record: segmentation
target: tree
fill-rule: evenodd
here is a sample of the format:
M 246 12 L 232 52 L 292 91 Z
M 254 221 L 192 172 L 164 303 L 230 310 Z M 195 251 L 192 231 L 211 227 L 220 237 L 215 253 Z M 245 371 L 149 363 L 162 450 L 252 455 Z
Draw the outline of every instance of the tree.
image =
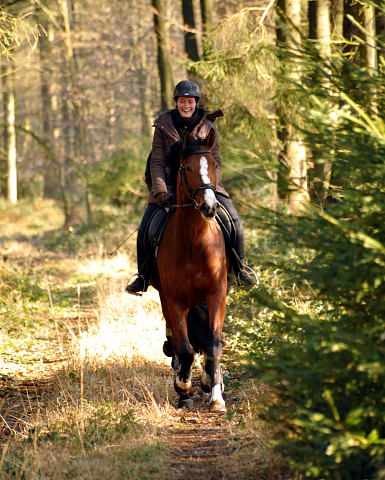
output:
M 196 35 L 196 25 L 195 21 L 193 4 L 193 0 L 182 0 L 182 8 L 183 18 L 185 29 L 184 36 L 185 50 L 189 59 L 193 61 L 198 61 L 199 59 L 198 47 Z
M 213 26 L 213 17 L 212 19 L 213 13 L 212 15 L 213 7 L 213 0 L 200 0 L 201 14 L 203 37 L 206 38 L 208 33 L 212 30 Z
M 333 36 L 336 41 L 342 44 L 343 40 L 343 34 L 344 12 L 344 0 L 333 0 L 332 6 L 334 11 L 333 20 Z
M 316 39 L 319 46 L 319 52 L 321 57 L 328 72 L 330 73 L 328 66 L 331 60 L 331 47 L 330 0 L 319 0 L 316 2 L 310 2 L 316 5 L 316 19 L 315 23 Z M 314 202 L 319 205 L 324 205 L 329 192 L 330 181 L 331 177 L 332 169 L 331 163 L 322 158 L 317 158 L 317 156 L 313 151 L 313 157 L 314 167 L 311 173 L 311 177 L 309 180 L 311 197 Z M 325 78 L 323 82 L 324 89 L 330 89 L 330 82 Z
M 269 383 L 274 392 L 268 401 L 263 416 L 275 424 L 278 446 L 290 460 L 292 466 L 307 478 L 352 479 L 382 479 L 385 469 L 385 419 L 383 413 L 383 399 L 385 394 L 384 305 L 380 300 L 385 295 L 382 264 L 385 258 L 384 200 L 385 148 L 381 119 L 367 114 L 371 104 L 370 91 L 384 89 L 384 79 L 342 57 L 331 61 L 334 91 L 319 88 L 323 79 L 328 82 L 328 71 L 319 68 L 319 57 L 316 51 L 310 58 L 309 49 L 303 59 L 303 75 L 296 91 L 307 104 L 303 133 L 306 143 L 344 173 L 340 177 L 336 203 L 328 205 L 326 211 L 316 208 L 307 216 L 269 216 L 268 212 L 258 212 L 257 220 L 276 233 L 277 248 L 285 250 L 281 256 L 274 247 L 274 240 L 269 239 L 272 255 L 264 254 L 254 261 L 263 263 L 268 276 L 273 272 L 281 278 L 279 286 L 281 298 L 270 288 L 261 287 L 250 295 L 249 300 L 275 309 L 276 313 L 271 324 L 275 339 L 271 352 L 254 361 L 256 378 Z M 379 112 L 384 108 L 384 98 L 379 98 Z M 307 300 L 301 309 L 297 303 L 301 297 Z M 252 322 L 248 326 L 249 331 L 254 331 Z
M 364 18 L 363 22 L 363 26 L 366 32 L 365 34 L 366 40 L 366 61 L 369 68 L 372 73 L 378 70 L 378 65 L 377 53 L 376 30 L 376 13 L 375 8 L 372 4 L 368 4 L 364 6 L 363 16 Z
M 158 69 L 160 81 L 161 101 L 161 110 L 165 110 L 173 107 L 173 101 L 172 96 L 174 85 L 173 74 L 170 56 L 170 49 L 169 34 L 166 21 L 164 4 L 163 0 L 152 0 L 152 3 L 154 11 L 154 24 L 157 40 L 157 55 Z
M 7 163 L 8 167 L 7 172 L 7 197 L 10 202 L 14 204 L 17 203 L 17 174 L 16 151 L 16 141 L 15 118 L 15 94 L 13 74 L 11 67 L 8 65 L 3 76 L 4 96 L 6 128 L 6 141 Z
M 0 59 L 7 58 L 3 64 L 3 92 L 4 112 L 5 126 L 4 135 L 6 147 L 7 165 L 7 198 L 12 203 L 16 203 L 18 198 L 17 184 L 16 141 L 15 118 L 15 88 L 13 70 L 10 64 L 9 58 L 14 49 L 20 42 L 20 37 L 25 36 L 30 42 L 30 35 L 36 39 L 37 35 L 36 29 L 30 27 L 28 23 L 7 12 L 0 6 Z
M 287 167 L 288 191 L 288 204 L 293 211 L 300 211 L 303 203 L 310 200 L 308 192 L 307 181 L 307 162 L 306 149 L 299 132 L 288 118 L 285 118 L 283 127 L 285 140 L 283 159 Z M 285 21 L 285 27 L 283 31 L 286 45 L 295 57 L 301 46 L 301 0 L 285 0 L 283 15 L 280 19 Z M 297 82 L 301 77 L 300 65 L 293 62 L 291 70 L 286 72 L 287 76 Z

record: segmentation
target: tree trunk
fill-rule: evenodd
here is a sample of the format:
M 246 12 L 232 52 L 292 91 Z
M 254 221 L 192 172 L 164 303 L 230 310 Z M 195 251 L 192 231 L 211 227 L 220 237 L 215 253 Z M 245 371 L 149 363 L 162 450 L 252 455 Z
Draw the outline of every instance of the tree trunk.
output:
M 385 54 L 385 12 L 381 10 L 377 10 L 376 13 L 376 29 L 378 41 L 377 52 L 378 57 L 382 57 L 382 60 L 384 60 Z
M 57 98 L 53 91 L 53 86 L 52 71 L 48 68 L 49 62 L 52 57 L 52 46 L 54 39 L 54 28 L 44 17 L 36 19 L 43 28 L 47 35 L 43 32 L 38 42 L 38 46 L 40 69 L 40 78 L 41 90 L 42 108 L 43 138 L 45 142 L 49 145 L 51 150 L 54 150 L 55 139 L 61 134 L 54 129 L 55 107 L 57 110 Z M 44 196 L 48 198 L 57 198 L 60 190 L 60 184 L 58 178 L 58 174 L 57 165 L 46 155 L 44 161 Z
M 334 10 L 333 21 L 334 25 L 333 32 L 334 39 L 342 43 L 343 37 L 344 12 L 344 0 L 334 0 L 333 3 Z
M 141 127 L 141 135 L 149 135 L 151 131 L 150 110 L 150 105 L 149 105 L 147 89 L 148 83 L 148 75 L 146 74 L 148 70 L 148 63 L 146 49 L 140 48 L 140 27 L 143 21 L 142 14 L 142 10 L 139 10 L 139 15 L 138 24 L 134 23 L 132 27 L 133 29 L 134 51 L 135 51 L 138 76 L 139 97 L 140 105 Z
M 174 85 L 172 68 L 170 56 L 170 47 L 168 30 L 166 20 L 163 0 L 152 0 L 152 4 L 154 8 L 154 26 L 156 34 L 158 47 L 157 61 L 160 81 L 161 97 L 161 111 L 174 107 L 174 102 L 172 97 Z
M 5 110 L 6 132 L 6 136 L 7 144 L 6 142 L 7 162 L 7 198 L 11 203 L 16 204 L 17 202 L 17 172 L 16 141 L 15 118 L 15 100 L 14 81 L 13 74 L 9 68 L 6 68 L 4 77 L 3 77 L 5 96 Z
M 205 41 L 209 33 L 213 28 L 213 20 L 212 16 L 213 4 L 213 0 L 200 0 L 201 20 L 202 24 L 203 56 L 207 60 L 209 53 L 205 45 Z
M 318 0 L 317 7 L 317 38 L 320 45 L 320 54 L 325 60 L 330 59 L 331 53 L 331 42 L 330 19 L 330 0 Z
M 208 33 L 212 30 L 213 26 L 212 12 L 213 8 L 213 0 L 200 0 L 202 22 L 203 36 L 206 37 Z
M 301 24 L 301 0 L 285 0 L 285 11 L 287 19 L 288 19 L 287 26 L 290 33 L 287 38 L 286 42 L 291 49 L 297 49 L 301 42 L 300 32 Z
M 363 25 L 366 31 L 368 32 L 366 36 L 366 62 L 371 72 L 372 73 L 378 69 L 377 49 L 376 40 L 376 20 L 375 7 L 371 5 L 366 5 L 363 12 Z
M 199 59 L 198 47 L 196 35 L 195 31 L 196 29 L 193 4 L 193 0 L 182 0 L 182 7 L 183 19 L 185 27 L 184 38 L 185 47 L 185 51 L 189 59 L 193 61 L 198 61 Z
M 332 168 L 331 163 L 320 159 L 317 155 L 313 153 L 314 169 L 309 172 L 309 177 L 311 173 L 310 188 L 310 192 L 312 201 L 320 206 L 324 204 L 329 191 Z M 330 16 L 330 0 L 318 0 L 317 5 L 317 27 L 316 31 L 320 49 L 320 53 L 326 64 L 326 69 L 331 56 L 331 39 Z M 330 86 L 328 82 L 324 82 L 324 88 L 329 90 Z
M 310 0 L 309 2 L 308 11 L 309 33 L 308 38 L 312 40 L 316 40 L 317 36 L 317 1 L 315 0 Z
M 76 174 L 74 161 L 74 157 L 79 154 L 79 112 L 76 103 L 75 98 L 71 97 L 73 91 L 76 86 L 76 73 L 75 57 L 72 39 L 73 21 L 73 5 L 72 0 L 59 0 L 60 8 L 64 26 L 63 36 L 65 47 L 65 61 L 62 78 L 61 103 L 62 127 L 62 134 L 61 151 L 59 156 L 62 167 L 61 171 L 62 193 L 63 205 L 65 217 L 64 228 L 68 228 L 78 221 L 76 206 L 76 201 L 78 196 L 76 192 Z
M 287 125 L 286 154 L 286 159 L 288 166 L 288 204 L 293 212 L 300 211 L 302 203 L 309 201 L 309 197 L 307 185 L 307 180 L 306 149 L 299 134 L 290 123 Z M 300 29 L 301 27 L 301 0 L 285 0 L 285 11 L 287 22 L 288 34 L 286 40 L 287 46 L 293 50 L 299 50 L 301 43 Z M 298 69 L 294 69 L 290 75 L 296 81 L 300 81 L 301 75 L 299 65 Z

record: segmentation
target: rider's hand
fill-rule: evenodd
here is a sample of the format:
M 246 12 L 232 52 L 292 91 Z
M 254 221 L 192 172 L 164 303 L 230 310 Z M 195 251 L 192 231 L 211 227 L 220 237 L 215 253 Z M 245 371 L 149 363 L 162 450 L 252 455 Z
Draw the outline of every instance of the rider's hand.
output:
M 167 203 L 168 197 L 167 193 L 163 192 L 161 192 L 156 195 L 156 199 L 158 206 L 162 206 Z

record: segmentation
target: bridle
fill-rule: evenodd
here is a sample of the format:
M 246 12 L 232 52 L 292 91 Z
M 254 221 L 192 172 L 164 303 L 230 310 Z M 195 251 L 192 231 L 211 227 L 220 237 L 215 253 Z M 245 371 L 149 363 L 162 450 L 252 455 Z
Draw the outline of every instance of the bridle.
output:
M 212 155 L 212 152 L 209 150 L 196 150 L 181 159 L 180 172 L 180 186 L 182 189 L 182 178 L 186 187 L 188 195 L 192 201 L 192 204 L 174 205 L 179 207 L 187 207 L 192 206 L 196 209 L 200 208 L 198 203 L 195 198 L 196 194 L 200 191 L 202 192 L 206 190 L 212 190 L 216 195 L 216 186 L 210 183 L 203 184 L 192 190 L 188 183 L 188 181 L 186 173 L 186 169 L 183 163 L 186 158 L 195 154 L 199 154 L 208 153 Z

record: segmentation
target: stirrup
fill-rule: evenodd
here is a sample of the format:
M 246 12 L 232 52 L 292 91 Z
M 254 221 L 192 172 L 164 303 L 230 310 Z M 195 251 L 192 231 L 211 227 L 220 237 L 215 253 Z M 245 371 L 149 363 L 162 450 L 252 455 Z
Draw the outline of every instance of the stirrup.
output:
M 140 297 L 143 295 L 146 283 L 144 276 L 139 274 L 140 273 L 134 273 L 128 280 L 125 288 L 125 292 L 126 292 L 133 295 L 140 296 Z M 128 287 L 132 286 L 137 280 L 140 280 L 141 278 L 143 282 L 143 286 L 141 290 L 133 290 Z M 130 285 L 129 282 L 135 276 L 139 277 Z
M 239 273 L 236 277 L 237 283 L 242 286 L 251 288 L 253 286 L 261 284 L 257 275 L 254 270 L 245 263 L 243 263 L 242 268 L 241 268 Z M 246 268 L 251 271 L 255 278 L 255 285 L 254 283 L 244 282 L 239 278 L 241 270 Z

